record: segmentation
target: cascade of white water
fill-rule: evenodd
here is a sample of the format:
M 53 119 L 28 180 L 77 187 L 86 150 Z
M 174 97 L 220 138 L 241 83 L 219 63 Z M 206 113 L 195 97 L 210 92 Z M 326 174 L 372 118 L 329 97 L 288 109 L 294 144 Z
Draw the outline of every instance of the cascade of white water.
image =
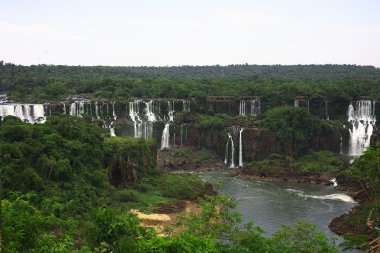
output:
M 145 107 L 144 112 L 145 110 L 146 120 L 149 122 L 155 122 L 157 121 L 156 116 L 154 112 L 154 104 L 152 100 L 148 101 L 150 102 L 145 102 L 144 100 Z
M 343 139 L 341 135 L 340 136 L 340 153 L 342 156 L 343 152 Z
M 245 100 L 241 100 L 240 102 L 239 111 L 239 115 L 241 116 L 245 116 L 246 105 L 246 101 Z
M 333 187 L 334 187 L 338 186 L 336 178 L 331 178 L 333 179 L 329 180 L 332 184 L 333 182 Z
M 174 121 L 174 101 L 171 102 L 171 104 L 168 100 L 168 113 L 169 121 L 172 122 Z
M 70 107 L 70 111 L 69 112 L 70 116 L 77 116 L 76 113 L 76 103 L 74 102 L 75 103 L 71 103 Z
M 166 123 L 162 134 L 161 143 L 161 150 L 163 150 L 165 148 L 169 148 L 169 139 L 170 135 L 169 131 L 170 125 L 169 123 Z
M 234 168 L 236 167 L 235 164 L 234 156 L 235 150 L 233 139 L 231 134 L 229 133 L 228 132 L 228 137 L 226 145 L 225 155 L 225 159 L 224 161 L 225 165 L 228 165 L 229 151 L 230 151 L 229 147 L 229 143 L 231 146 L 231 150 L 230 163 L 229 168 Z
M 116 135 L 113 127 L 108 128 L 110 129 L 110 136 L 112 137 L 116 137 Z
M 256 116 L 260 114 L 261 112 L 261 104 L 260 100 L 255 99 L 250 101 L 251 107 L 251 116 Z
M 139 115 L 139 104 L 140 100 L 136 100 L 132 102 L 129 102 L 129 115 L 134 124 L 134 137 L 137 138 L 143 137 L 142 128 L 142 121 Z
M 328 100 L 325 100 L 325 114 L 326 120 L 329 120 L 328 107 Z
M 235 151 L 235 149 L 234 144 L 232 136 L 230 137 L 231 145 L 231 157 L 230 166 L 228 167 L 233 168 L 237 167 L 235 165 L 234 155 Z
M 347 116 L 348 120 L 352 125 L 353 128 L 349 129 L 350 134 L 349 149 L 349 155 L 354 156 L 361 156 L 370 144 L 370 139 L 372 135 L 376 122 L 375 112 L 373 108 L 372 109 L 373 103 L 368 100 L 361 100 L 356 102 L 356 111 L 352 104 L 350 104 L 347 111 Z
M 95 117 L 99 120 L 100 119 L 99 110 L 99 105 L 97 101 L 95 103 Z
M 65 103 L 61 103 L 63 104 L 63 114 L 66 114 L 66 104 Z
M 152 100 L 148 101 L 150 102 L 146 102 L 144 101 L 145 106 L 144 111 L 144 120 L 145 120 L 143 124 L 144 124 L 144 138 L 152 138 L 153 134 L 153 126 L 155 121 L 156 123 L 157 119 L 157 118 L 154 112 L 155 110 L 154 101 Z
M 0 105 L 0 117 L 3 118 L 7 116 L 12 116 L 20 118 L 23 121 L 27 121 L 30 123 L 44 123 L 46 119 L 44 105 L 42 104 L 4 104 Z
M 225 155 L 224 164 L 227 165 L 228 163 L 228 154 L 229 148 L 228 150 L 229 144 L 229 140 L 230 142 L 231 137 L 230 133 L 228 133 L 228 137 L 227 139 L 225 151 Z
M 299 107 L 299 101 L 297 98 L 294 102 L 294 107 Z
M 169 101 L 167 102 L 168 108 L 168 120 L 165 125 L 164 129 L 162 133 L 161 144 L 161 150 L 165 148 L 169 148 L 170 146 L 169 142 L 170 138 L 170 123 L 174 121 L 174 101 L 171 102 Z
M 245 128 L 241 128 L 239 134 L 239 167 L 243 167 L 243 153 L 242 138 L 242 133 L 244 129 Z
M 44 123 L 46 120 L 45 113 L 43 105 L 39 104 L 34 104 L 29 106 L 33 112 L 31 115 L 31 121 L 29 122 L 33 123 L 37 122 L 40 123 Z
M 307 109 L 309 113 L 310 111 L 310 105 L 309 100 L 306 101 L 307 105 Z

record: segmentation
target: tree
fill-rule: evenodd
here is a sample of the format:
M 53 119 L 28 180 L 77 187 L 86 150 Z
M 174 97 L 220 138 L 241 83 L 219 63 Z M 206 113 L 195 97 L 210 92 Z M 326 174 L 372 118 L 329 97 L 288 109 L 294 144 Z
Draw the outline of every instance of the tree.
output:
M 284 106 L 282 107 L 277 107 L 267 112 L 266 117 L 262 122 L 262 126 L 270 130 L 276 134 L 279 143 L 285 153 L 289 150 L 292 156 L 297 157 L 305 153 L 314 138 L 324 133 L 332 132 L 332 128 L 320 119 L 308 113 L 306 109 L 295 107 Z

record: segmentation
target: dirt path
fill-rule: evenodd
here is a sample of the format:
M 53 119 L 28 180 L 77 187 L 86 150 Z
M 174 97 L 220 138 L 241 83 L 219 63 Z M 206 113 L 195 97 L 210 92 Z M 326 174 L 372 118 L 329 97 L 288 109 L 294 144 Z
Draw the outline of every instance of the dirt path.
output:
M 131 213 L 136 214 L 141 221 L 140 225 L 146 227 L 150 227 L 154 228 L 156 232 L 160 235 L 165 235 L 164 230 L 167 227 L 175 225 L 178 221 L 178 216 L 182 214 L 191 212 L 200 213 L 201 210 L 200 205 L 193 201 L 178 201 L 173 206 L 173 203 L 169 205 L 162 204 L 158 209 L 159 213 L 145 214 L 135 209 L 130 210 Z M 179 231 L 179 228 L 175 228 L 173 232 Z

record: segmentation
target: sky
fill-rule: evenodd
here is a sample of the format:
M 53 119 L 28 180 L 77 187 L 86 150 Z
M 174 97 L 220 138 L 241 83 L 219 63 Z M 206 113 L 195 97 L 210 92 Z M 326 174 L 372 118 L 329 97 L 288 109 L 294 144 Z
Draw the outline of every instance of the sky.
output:
M 0 0 L 0 60 L 24 65 L 39 64 L 130 66 L 218 65 L 241 64 L 348 64 L 380 66 L 380 0 L 198 0 L 185 1 L 181 0 L 141 0 L 137 1 L 119 0 Z

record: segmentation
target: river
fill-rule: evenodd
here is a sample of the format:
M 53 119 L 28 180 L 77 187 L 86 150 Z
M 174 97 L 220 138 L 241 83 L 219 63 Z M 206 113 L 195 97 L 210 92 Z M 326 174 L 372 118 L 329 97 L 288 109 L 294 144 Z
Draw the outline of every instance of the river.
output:
M 337 190 L 332 186 L 318 185 L 302 183 L 272 182 L 257 181 L 231 177 L 229 171 L 214 171 L 212 172 L 200 172 L 199 175 L 202 179 L 211 183 L 220 194 L 227 194 L 239 202 L 237 209 L 243 216 L 243 222 L 248 222 L 253 221 L 265 229 L 268 234 L 272 234 L 281 228 L 281 224 L 294 224 L 299 219 L 308 222 L 316 224 L 318 229 L 324 232 L 329 238 L 338 237 L 327 227 L 333 218 L 347 212 L 357 204 L 352 198 L 343 192 Z M 342 238 L 338 238 L 338 243 L 342 241 Z M 350 252 L 362 252 L 354 250 Z

